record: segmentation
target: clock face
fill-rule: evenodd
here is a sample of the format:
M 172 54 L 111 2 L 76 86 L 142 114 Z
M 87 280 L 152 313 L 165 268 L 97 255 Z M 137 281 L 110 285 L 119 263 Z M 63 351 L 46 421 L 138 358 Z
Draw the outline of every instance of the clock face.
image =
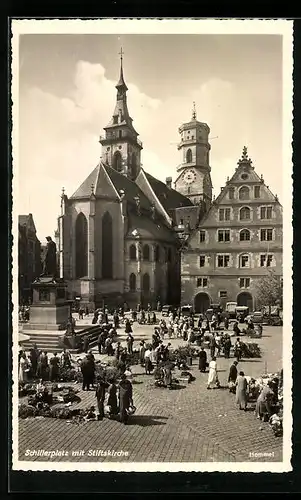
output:
M 196 174 L 194 170 L 190 169 L 186 171 L 184 175 L 184 180 L 186 184 L 190 184 L 195 181 L 196 177 Z

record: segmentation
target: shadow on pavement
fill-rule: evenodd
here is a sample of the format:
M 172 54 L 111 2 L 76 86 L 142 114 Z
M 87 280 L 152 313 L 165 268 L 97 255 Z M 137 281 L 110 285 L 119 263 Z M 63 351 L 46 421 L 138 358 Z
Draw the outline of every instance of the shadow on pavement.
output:
M 168 417 L 159 416 L 145 415 L 134 415 L 129 418 L 127 425 L 136 425 L 144 427 L 145 426 L 161 425 L 165 425 L 167 423 L 164 421 L 168 420 Z

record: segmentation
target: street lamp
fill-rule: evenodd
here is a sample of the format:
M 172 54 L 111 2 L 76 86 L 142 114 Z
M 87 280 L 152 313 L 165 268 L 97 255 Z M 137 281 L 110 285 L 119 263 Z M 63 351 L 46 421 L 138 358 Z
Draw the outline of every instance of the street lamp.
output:
M 139 278 L 138 282 L 139 284 L 139 291 L 140 301 L 141 307 L 142 305 L 142 298 L 141 269 L 141 259 L 142 255 L 141 244 L 141 236 L 138 230 L 136 228 L 132 231 L 132 235 L 135 237 L 136 241 L 136 245 L 137 265 L 137 270 Z

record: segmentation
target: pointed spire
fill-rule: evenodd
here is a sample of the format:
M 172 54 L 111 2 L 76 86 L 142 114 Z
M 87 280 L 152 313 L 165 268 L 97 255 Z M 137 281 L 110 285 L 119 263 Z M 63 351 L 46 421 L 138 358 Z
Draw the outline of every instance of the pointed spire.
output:
M 238 164 L 239 165 L 243 165 L 241 164 L 247 165 L 253 168 L 252 165 L 252 161 L 250 157 L 249 158 L 247 148 L 245 145 L 243 148 L 241 159 L 239 159 Z
M 192 115 L 192 119 L 193 121 L 196 120 L 197 114 L 196 116 L 196 111 L 195 102 L 193 101 Z
M 62 192 L 61 197 L 63 198 L 65 195 L 65 189 L 66 188 L 62 187 Z
M 120 57 L 120 77 L 116 87 L 118 91 L 122 91 L 126 92 L 128 89 L 124 81 L 123 70 L 123 55 L 124 53 L 121 46 L 121 49 L 119 53 Z

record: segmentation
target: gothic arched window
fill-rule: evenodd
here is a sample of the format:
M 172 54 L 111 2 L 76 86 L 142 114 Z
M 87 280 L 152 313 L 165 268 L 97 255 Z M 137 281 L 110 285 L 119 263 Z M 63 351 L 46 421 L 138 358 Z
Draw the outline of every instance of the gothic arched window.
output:
M 133 273 L 131 273 L 129 279 L 129 287 L 131 292 L 137 291 L 136 290 L 136 275 Z
M 155 245 L 154 252 L 154 258 L 155 262 L 159 262 L 160 258 L 160 249 L 159 245 Z
M 113 159 L 112 166 L 116 171 L 121 172 L 122 170 L 122 157 L 120 152 L 118 151 L 116 151 L 113 156 Z
M 142 250 L 143 256 L 143 260 L 148 261 L 150 260 L 150 252 L 149 245 L 145 244 L 143 247 L 143 252 Z
M 239 199 L 241 200 L 245 200 L 249 199 L 249 188 L 246 186 L 242 186 L 239 190 Z
M 242 207 L 240 210 L 240 220 L 249 220 L 250 218 L 250 208 L 246 207 Z
M 131 170 L 132 178 L 135 179 L 136 179 L 137 173 L 137 159 L 135 154 L 133 152 L 131 162 Z
M 186 163 L 192 163 L 192 153 L 191 149 L 188 149 L 186 153 Z
M 76 251 L 76 277 L 80 278 L 84 277 L 88 275 L 88 225 L 87 220 L 83 213 L 80 213 L 77 217 L 75 227 L 75 233 L 76 245 L 75 243 Z
M 102 218 L 102 279 L 113 279 L 113 227 L 111 215 L 107 211 Z
M 144 292 L 149 292 L 150 286 L 150 278 L 148 273 L 146 273 L 143 275 L 142 282 L 142 288 Z
M 240 231 L 240 241 L 250 241 L 250 231 L 248 229 L 244 229 Z
M 129 254 L 130 260 L 136 260 L 136 245 L 134 244 L 132 244 L 129 249 Z

